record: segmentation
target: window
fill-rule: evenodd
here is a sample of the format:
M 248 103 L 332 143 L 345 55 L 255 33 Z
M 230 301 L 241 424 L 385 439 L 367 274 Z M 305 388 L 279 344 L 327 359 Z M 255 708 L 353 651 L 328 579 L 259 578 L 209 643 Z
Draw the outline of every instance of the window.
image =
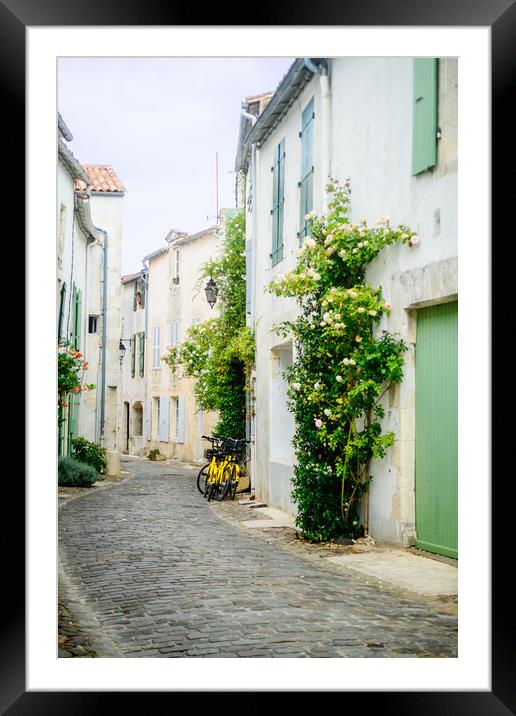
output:
M 413 137 L 412 160 L 412 176 L 417 175 L 435 165 L 437 161 L 437 80 L 438 60 L 434 58 L 414 58 L 413 63 Z
M 171 324 L 171 344 L 173 345 L 177 345 L 180 341 L 180 324 L 179 320 L 174 320 Z
M 88 323 L 88 333 L 93 334 L 97 333 L 98 316 L 89 316 Z
M 178 284 L 180 279 L 179 280 L 180 268 L 180 253 L 178 249 L 176 249 L 175 252 L 174 262 L 175 264 L 175 271 L 173 279 L 173 283 Z
M 191 321 L 192 325 L 199 325 L 201 321 L 199 316 L 193 316 Z
M 274 158 L 274 163 L 272 167 L 273 179 L 272 220 L 272 246 L 271 259 L 273 267 L 283 259 L 283 228 L 284 206 L 284 178 L 285 156 L 285 143 L 283 139 L 275 149 Z
M 298 236 L 300 245 L 307 234 L 307 222 L 304 216 L 313 210 L 313 174 L 314 170 L 313 161 L 313 121 L 315 116 L 314 111 L 314 99 L 312 98 L 306 107 L 302 114 L 300 138 L 301 138 L 301 178 L 299 183 L 300 193 L 300 230 Z
M 66 225 L 66 214 L 67 210 L 65 205 L 61 203 L 59 214 L 58 239 L 58 251 L 57 249 L 58 267 L 61 268 L 62 266 L 62 262 L 64 250 L 65 243 Z
M 153 361 L 152 365 L 153 369 L 158 369 L 161 367 L 160 362 L 160 326 L 154 326 L 153 333 Z

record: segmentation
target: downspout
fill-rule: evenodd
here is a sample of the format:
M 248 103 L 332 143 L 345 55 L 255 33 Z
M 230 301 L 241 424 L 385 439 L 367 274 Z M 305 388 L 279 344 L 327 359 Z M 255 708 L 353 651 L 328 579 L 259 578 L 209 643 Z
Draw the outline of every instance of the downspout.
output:
M 310 58 L 304 58 L 305 67 L 314 74 L 319 74 L 320 78 L 321 102 L 321 205 L 324 213 L 327 203 L 326 186 L 331 176 L 331 165 L 330 161 L 331 155 L 330 149 L 331 131 L 330 123 L 331 121 L 331 97 L 328 62 L 324 59 L 319 60 L 319 64 L 315 64 Z
M 149 267 L 146 263 L 145 258 L 141 261 L 143 266 L 142 279 L 144 283 L 145 299 L 144 330 L 144 372 L 147 372 L 147 346 L 148 324 L 149 291 Z M 151 437 L 150 424 L 150 415 L 147 417 L 147 411 L 149 404 L 147 395 L 148 383 L 147 379 L 145 379 L 144 388 L 144 403 L 143 408 L 144 414 L 142 432 L 145 431 L 144 435 L 146 447 L 149 439 Z M 147 437 L 147 423 L 149 426 L 149 434 Z
M 108 253 L 108 234 L 106 230 L 98 228 L 97 230 L 101 232 L 104 236 L 103 257 L 103 279 L 102 326 L 102 339 L 101 362 L 101 387 L 100 410 L 100 444 L 102 444 L 105 438 L 105 407 L 106 385 L 106 353 L 107 331 L 107 287 L 108 269 L 107 265 Z
M 249 265 L 250 296 L 251 302 L 250 325 L 254 334 L 255 312 L 255 290 L 256 242 L 257 220 L 257 179 L 256 162 L 257 156 L 256 147 L 256 143 L 252 143 L 251 148 L 251 170 L 252 210 L 251 233 L 250 243 L 251 245 Z M 248 424 L 246 420 L 246 438 L 250 440 L 250 453 L 249 490 L 252 491 L 251 477 L 256 465 L 256 448 L 254 431 L 254 418 L 252 414 L 252 401 L 250 392 L 247 392 L 247 408 L 250 416 Z M 245 110 L 246 106 L 243 102 L 241 112 L 242 116 L 251 121 L 253 127 L 258 118 Z M 255 370 L 253 365 L 247 377 L 250 387 L 253 382 L 252 376 Z

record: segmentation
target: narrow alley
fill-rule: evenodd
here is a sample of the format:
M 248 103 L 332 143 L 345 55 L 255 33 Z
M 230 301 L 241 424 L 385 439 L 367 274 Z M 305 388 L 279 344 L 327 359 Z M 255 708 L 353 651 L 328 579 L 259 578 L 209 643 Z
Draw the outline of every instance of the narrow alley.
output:
M 250 529 L 242 522 L 252 519 L 254 513 L 235 502 L 209 503 L 196 491 L 196 469 L 173 461 L 157 463 L 124 457 L 122 467 L 126 479 L 106 489 L 91 489 L 59 506 L 60 589 L 59 656 L 128 657 L 313 657 L 354 658 L 371 657 L 457 657 L 457 603 L 404 591 L 328 561 L 321 545 L 307 545 L 286 528 L 265 530 Z

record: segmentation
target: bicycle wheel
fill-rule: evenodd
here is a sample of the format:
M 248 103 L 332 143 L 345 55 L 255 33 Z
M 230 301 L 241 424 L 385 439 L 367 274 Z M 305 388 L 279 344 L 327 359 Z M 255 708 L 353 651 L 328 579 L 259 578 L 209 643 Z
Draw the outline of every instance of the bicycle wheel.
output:
M 228 491 L 230 481 L 231 477 L 231 465 L 226 465 L 223 470 L 220 481 L 218 484 L 218 493 L 216 497 L 217 500 L 220 501 L 225 497 Z
M 238 469 L 236 464 L 231 465 L 231 473 L 228 488 L 228 493 L 231 500 L 235 499 L 238 483 Z
M 207 497 L 208 501 L 211 501 L 212 499 L 217 497 L 218 492 L 219 488 L 218 483 L 214 481 L 214 482 L 209 483 L 209 485 L 207 491 Z
M 197 488 L 201 494 L 205 495 L 206 486 L 206 482 L 208 477 L 210 464 L 209 463 L 201 468 L 198 474 L 197 479 Z

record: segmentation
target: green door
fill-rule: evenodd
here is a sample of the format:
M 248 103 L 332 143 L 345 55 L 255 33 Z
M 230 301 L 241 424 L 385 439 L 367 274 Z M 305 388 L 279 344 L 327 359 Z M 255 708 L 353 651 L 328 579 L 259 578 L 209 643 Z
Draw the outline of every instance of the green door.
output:
M 452 302 L 418 310 L 416 352 L 416 530 L 417 536 L 416 547 L 454 558 L 458 557 L 458 525 L 457 502 L 458 464 L 458 394 L 457 331 L 458 303 Z

